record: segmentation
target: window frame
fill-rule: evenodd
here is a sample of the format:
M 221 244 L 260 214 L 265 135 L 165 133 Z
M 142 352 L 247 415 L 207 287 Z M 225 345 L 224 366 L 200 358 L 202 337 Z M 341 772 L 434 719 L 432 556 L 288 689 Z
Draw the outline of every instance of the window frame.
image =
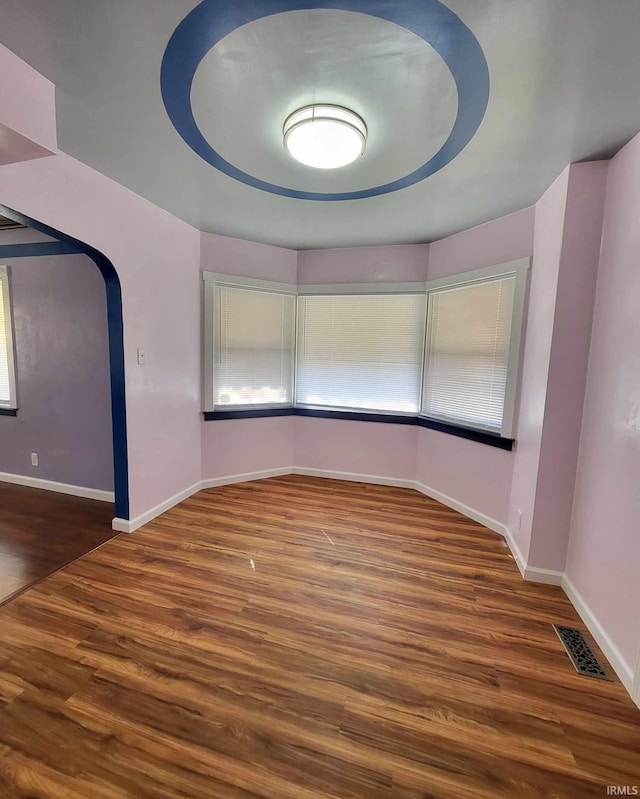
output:
M 425 287 L 427 303 L 427 322 L 425 328 L 425 338 L 420 418 L 433 420 L 447 425 L 463 427 L 507 439 L 512 438 L 516 422 L 516 402 L 519 380 L 524 314 L 531 258 L 527 257 L 495 265 L 426 282 Z M 445 290 L 481 284 L 512 276 L 515 280 L 507 365 L 507 375 L 502 426 L 499 431 L 492 431 L 485 426 L 453 421 L 445 416 L 433 416 L 422 413 L 425 377 L 427 372 L 429 321 L 428 307 L 430 294 Z
M 4 315 L 6 328 L 5 333 L 7 345 L 7 353 L 9 388 L 9 403 L 0 400 L 0 412 L 4 411 L 13 416 L 18 408 L 15 343 L 13 309 L 10 270 L 9 265 L 0 265 L 0 282 L 2 286 L 2 294 L 4 309 Z
M 219 345 L 219 339 L 214 321 L 216 313 L 215 302 L 215 289 L 220 287 L 259 291 L 269 293 L 292 295 L 296 300 L 294 308 L 292 333 L 294 345 L 292 353 L 292 376 L 291 395 L 293 400 L 295 393 L 295 345 L 297 334 L 297 286 L 290 284 L 205 271 L 202 276 L 205 285 L 204 304 L 204 342 L 203 355 L 204 359 L 203 380 L 203 405 L 205 413 L 281 409 L 293 407 L 293 403 L 263 403 L 216 406 L 214 402 L 215 392 L 215 372 L 214 361 Z

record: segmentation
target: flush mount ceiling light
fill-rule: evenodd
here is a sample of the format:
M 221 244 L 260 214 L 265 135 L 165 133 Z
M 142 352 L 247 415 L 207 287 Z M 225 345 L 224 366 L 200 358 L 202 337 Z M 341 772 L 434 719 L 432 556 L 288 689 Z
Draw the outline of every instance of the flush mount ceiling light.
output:
M 353 112 L 343 107 L 328 105 L 311 105 L 295 111 L 285 121 L 283 131 L 285 149 L 294 159 L 307 166 L 320 169 L 333 169 L 343 167 L 353 162 L 364 153 L 367 136 L 367 128 L 363 119 Z

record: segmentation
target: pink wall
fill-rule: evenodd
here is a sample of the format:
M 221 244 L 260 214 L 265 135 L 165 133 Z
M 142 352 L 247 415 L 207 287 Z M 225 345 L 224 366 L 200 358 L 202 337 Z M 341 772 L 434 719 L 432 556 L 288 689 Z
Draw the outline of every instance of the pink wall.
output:
M 294 464 L 302 468 L 346 472 L 412 481 L 415 477 L 418 428 L 414 426 L 305 417 L 295 417 Z
M 10 131 L 54 152 L 57 146 L 55 104 L 55 86 L 4 46 L 0 44 L 0 73 L 2 77 L 0 84 L 0 125 L 6 126 L 6 131 Z
M 199 287 L 200 283 L 200 232 L 62 152 L 50 157 L 0 168 L 0 203 L 14 209 L 92 245 L 113 261 L 122 285 L 129 468 L 130 515 L 134 518 L 200 480 L 201 464 L 200 382 L 201 351 Z M 39 136 L 55 128 L 50 84 L 19 59 L 7 58 L 3 49 L 3 97 L 0 106 L 0 124 L 31 124 L 35 130 L 38 116 L 43 113 Z M 137 366 L 136 348 L 146 349 L 147 366 Z M 35 106 L 24 118 L 15 109 L 21 106 L 25 109 Z
M 547 385 L 547 392 L 537 480 L 532 539 L 529 554 L 529 566 L 562 571 L 565 565 L 573 499 L 590 341 L 596 282 L 599 258 L 608 161 L 576 164 L 570 167 L 561 256 Z
M 297 265 L 297 251 L 208 233 L 201 233 L 201 263 L 203 271 L 208 271 L 245 277 L 256 278 L 294 284 L 296 283 Z
M 529 555 L 540 449 L 545 408 L 546 388 L 552 336 L 558 275 L 561 255 L 564 218 L 569 179 L 568 167 L 545 193 L 535 207 L 535 231 L 524 352 L 521 370 L 521 388 L 510 504 L 508 526 L 526 561 Z M 521 525 L 517 512 L 522 512 Z
M 0 124 L 0 166 L 34 159 L 51 155 L 51 151 L 34 142 L 30 139 L 18 133 L 11 128 L 4 124 Z
M 202 476 L 204 480 L 275 469 L 290 468 L 294 462 L 293 442 L 294 438 L 294 416 L 260 418 L 231 420 L 218 420 L 203 423 L 202 460 Z
M 107 317 L 104 281 L 93 261 L 83 255 L 4 259 L 11 268 L 11 283 L 14 320 L 19 409 L 16 417 L 0 416 L 0 471 L 93 488 L 113 490 L 113 469 Z M 33 242 L 47 238 L 28 230 L 0 232 L 0 245 L 23 241 Z M 30 452 L 38 452 L 39 467 L 31 465 Z
M 492 447 L 429 429 L 418 428 L 418 438 L 416 480 L 420 483 L 469 507 L 501 525 L 506 523 L 508 511 L 513 462 L 513 457 L 511 452 Z
M 506 524 L 512 479 L 513 453 L 496 449 L 464 439 L 427 429 L 419 429 L 416 479 L 421 483 L 468 506 L 501 524 Z M 534 208 L 530 208 L 500 218 L 431 244 L 429 254 L 428 279 L 446 277 L 496 264 L 531 256 L 533 247 Z
M 639 135 L 613 159 L 609 168 L 601 258 L 595 304 L 587 385 L 566 573 L 595 615 L 631 670 L 635 667 L 640 641 L 640 580 L 637 573 L 640 560 L 640 342 L 640 267 L 640 139 Z
M 133 518 L 200 480 L 200 375 L 199 232 L 110 180 L 61 153 L 53 157 L 1 168 L 0 202 L 94 246 L 112 261 L 121 280 L 123 300 L 130 504 Z M 146 351 L 147 366 L 137 366 L 137 347 Z
M 298 256 L 298 284 L 305 285 L 336 283 L 383 282 L 422 282 L 426 281 L 430 245 L 425 244 L 369 247 L 299 251 Z
M 535 211 L 534 206 L 494 220 L 432 243 L 429 252 L 428 279 L 432 280 L 530 256 L 533 250 Z
M 568 167 L 537 204 L 534 254 L 523 368 L 522 394 L 509 516 L 509 527 L 530 567 L 559 571 L 564 569 L 572 506 L 595 288 L 599 257 L 607 168 L 606 161 L 572 165 Z M 521 528 L 518 511 L 522 512 Z

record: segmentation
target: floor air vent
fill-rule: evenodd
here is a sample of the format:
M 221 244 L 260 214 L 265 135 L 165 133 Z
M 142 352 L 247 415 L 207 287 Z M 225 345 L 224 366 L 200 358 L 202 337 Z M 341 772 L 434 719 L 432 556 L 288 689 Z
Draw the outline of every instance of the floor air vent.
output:
M 612 681 L 612 677 L 609 674 L 603 667 L 586 640 L 582 632 L 578 629 L 554 624 L 553 626 L 560 639 L 576 670 L 580 674 L 605 680 Z

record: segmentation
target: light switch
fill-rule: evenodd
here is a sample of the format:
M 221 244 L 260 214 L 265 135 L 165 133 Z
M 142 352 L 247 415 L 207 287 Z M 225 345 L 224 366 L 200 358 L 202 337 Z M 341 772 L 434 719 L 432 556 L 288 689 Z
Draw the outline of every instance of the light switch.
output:
M 146 354 L 144 350 L 138 347 L 137 352 L 137 359 L 138 365 L 146 365 Z

